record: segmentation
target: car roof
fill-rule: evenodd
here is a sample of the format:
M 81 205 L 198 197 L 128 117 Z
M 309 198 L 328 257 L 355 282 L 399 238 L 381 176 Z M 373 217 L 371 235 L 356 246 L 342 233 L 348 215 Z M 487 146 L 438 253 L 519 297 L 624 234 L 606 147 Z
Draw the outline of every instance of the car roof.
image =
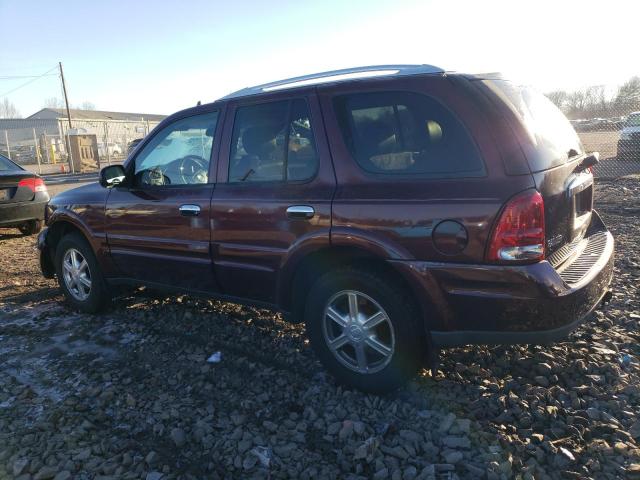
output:
M 411 75 L 422 75 L 426 74 L 441 75 L 446 72 L 441 68 L 426 64 L 422 65 L 376 65 L 335 70 L 294 77 L 245 88 L 226 95 L 218 100 L 227 100 L 277 91 L 287 91 L 305 87 L 332 83 L 361 81 L 369 78 L 382 77 L 397 77 Z

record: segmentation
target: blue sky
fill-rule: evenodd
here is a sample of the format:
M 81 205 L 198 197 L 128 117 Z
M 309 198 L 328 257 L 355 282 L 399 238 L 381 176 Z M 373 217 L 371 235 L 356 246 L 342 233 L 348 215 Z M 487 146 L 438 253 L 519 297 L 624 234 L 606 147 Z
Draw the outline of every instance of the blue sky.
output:
M 63 62 L 72 105 L 90 101 L 99 109 L 151 113 L 170 113 L 201 101 L 208 102 L 238 88 L 290 76 L 350 66 L 396 63 L 430 63 L 452 70 L 479 71 L 503 71 L 544 91 L 560 88 L 573 88 L 602 83 L 612 88 L 640 71 L 640 58 L 636 52 L 640 3 L 621 0 L 598 1 L 546 0 L 512 2 L 497 0 L 476 1 L 348 0 L 262 2 L 254 1 L 147 1 L 42 1 L 0 0 L 0 96 L 30 79 L 6 79 L 13 75 L 38 75 Z M 48 97 L 62 97 L 58 77 L 49 75 L 6 96 L 25 116 L 37 111 Z

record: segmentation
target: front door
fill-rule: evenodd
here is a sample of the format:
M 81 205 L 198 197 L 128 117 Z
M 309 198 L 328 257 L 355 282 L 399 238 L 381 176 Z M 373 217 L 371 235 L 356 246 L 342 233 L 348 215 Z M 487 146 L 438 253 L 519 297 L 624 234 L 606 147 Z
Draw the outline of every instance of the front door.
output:
M 223 292 L 229 295 L 270 303 L 277 303 L 278 273 L 291 257 L 305 250 L 329 246 L 329 236 L 331 221 L 331 201 L 335 187 L 335 178 L 322 128 L 320 111 L 315 96 L 269 101 L 234 103 L 230 108 L 224 136 L 227 140 L 222 146 L 218 181 L 212 202 L 212 226 L 213 258 L 217 277 Z
M 212 160 L 219 111 L 206 112 L 179 118 L 169 123 L 154 134 L 127 166 L 127 180 L 123 186 L 114 187 L 110 192 L 106 207 L 106 226 L 109 249 L 116 265 L 124 277 L 148 283 L 208 292 L 217 290 L 210 252 L 210 203 L 214 187 Z

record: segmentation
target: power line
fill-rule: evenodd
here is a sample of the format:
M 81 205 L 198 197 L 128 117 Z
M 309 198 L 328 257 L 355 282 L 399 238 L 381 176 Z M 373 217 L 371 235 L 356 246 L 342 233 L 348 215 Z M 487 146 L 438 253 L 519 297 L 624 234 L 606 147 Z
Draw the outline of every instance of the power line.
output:
M 23 87 L 28 85 L 45 76 L 50 76 L 49 74 L 53 71 L 59 68 L 57 66 L 38 76 L 8 91 L 1 94 L 0 93 L 0 97 L 4 97 L 10 94 Z
M 54 73 L 50 73 L 52 74 L 36 75 L 22 75 L 4 76 L 0 76 L 0 80 L 12 80 L 16 79 L 33 78 L 38 78 L 46 76 L 55 76 L 58 74 Z

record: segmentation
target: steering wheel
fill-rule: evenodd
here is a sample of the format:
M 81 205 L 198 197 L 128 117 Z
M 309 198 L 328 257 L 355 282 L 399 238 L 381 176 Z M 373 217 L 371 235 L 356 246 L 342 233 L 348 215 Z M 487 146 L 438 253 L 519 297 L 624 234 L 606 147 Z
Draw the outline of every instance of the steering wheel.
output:
M 195 155 L 188 155 L 180 159 L 179 164 L 179 176 L 183 184 L 196 184 L 207 183 L 208 179 L 208 166 L 206 161 L 202 157 Z

